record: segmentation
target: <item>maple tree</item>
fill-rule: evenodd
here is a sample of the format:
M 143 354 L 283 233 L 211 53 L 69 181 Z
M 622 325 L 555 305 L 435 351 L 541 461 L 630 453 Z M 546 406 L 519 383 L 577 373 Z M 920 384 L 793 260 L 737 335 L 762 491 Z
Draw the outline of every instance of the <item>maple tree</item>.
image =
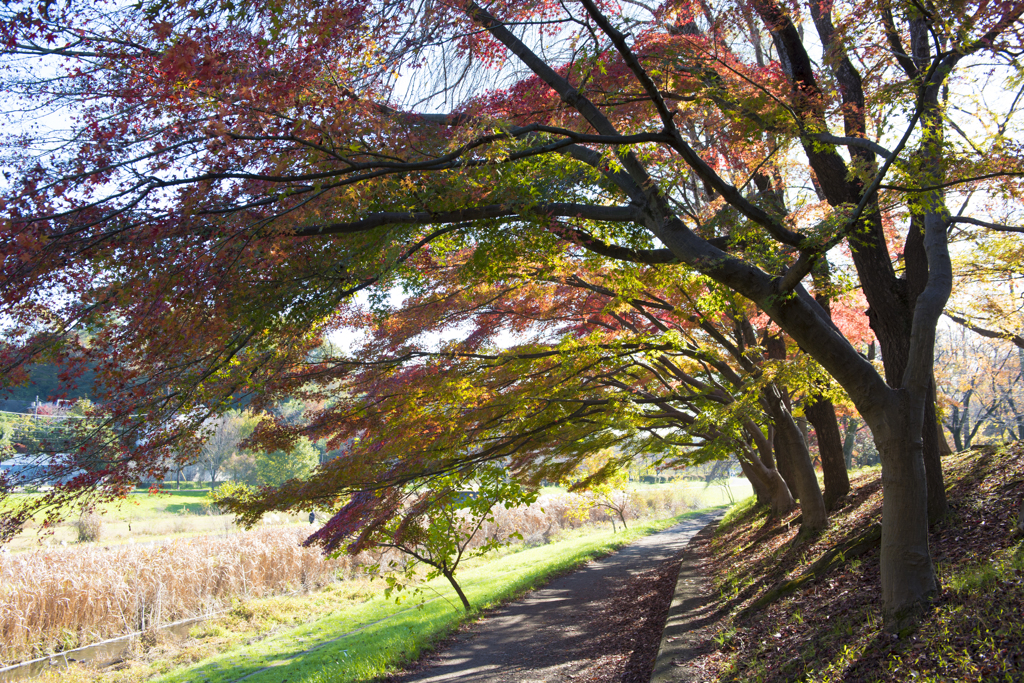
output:
M 585 459 L 577 468 L 573 477 L 567 478 L 566 483 L 570 485 L 570 491 L 582 491 L 592 507 L 607 511 L 612 520 L 613 530 L 615 530 L 615 517 L 620 521 L 624 530 L 628 528 L 626 517 L 627 512 L 634 508 L 635 504 L 630 495 L 626 490 L 629 477 L 626 471 L 612 467 L 611 452 L 606 450 L 595 453 Z
M 757 337 L 776 334 L 764 316 L 754 325 L 742 300 L 697 279 L 646 267 L 580 271 L 574 258 L 553 257 L 545 263 L 520 264 L 522 275 L 505 277 L 500 284 L 476 281 L 467 270 L 473 255 L 424 258 L 417 274 L 431 283 L 425 294 L 376 312 L 371 320 L 355 316 L 353 324 L 373 329 L 368 345 L 354 356 L 321 355 L 317 366 L 293 383 L 314 387 L 306 397 L 311 402 L 324 401 L 340 384 L 349 390 L 327 410 L 317 413 L 312 425 L 281 425 L 280 437 L 312 431 L 313 438 L 352 439 L 364 434 L 380 436 L 351 451 L 322 482 L 327 491 L 344 484 L 414 478 L 417 472 L 443 471 L 452 463 L 491 458 L 505 449 L 527 453 L 557 449 L 557 467 L 542 471 L 552 481 L 591 457 L 590 450 L 612 442 L 620 450 L 615 467 L 624 467 L 640 453 L 666 467 L 697 463 L 735 453 L 758 494 L 778 515 L 794 506 L 791 490 L 805 498 L 804 529 L 819 529 L 825 522 L 825 507 L 800 430 L 796 426 L 785 384 L 814 388 L 803 393 L 822 401 L 821 387 L 831 388 L 821 368 L 802 355 L 766 362 Z M 825 457 L 826 498 L 837 499 L 847 491 L 833 488 L 840 478 L 848 488 L 840 442 L 832 463 Z M 464 339 L 433 349 L 429 338 L 454 327 Z M 422 437 L 437 415 L 443 415 L 444 440 Z M 359 476 L 360 460 L 388 462 L 387 469 Z M 528 431 L 509 415 L 530 414 Z M 550 441 L 553 426 L 562 434 L 558 447 Z M 791 438 L 781 443 L 772 436 L 787 430 Z M 492 415 L 497 405 L 505 412 L 499 420 Z M 267 503 L 273 506 L 288 498 L 288 493 Z M 575 415 L 566 426 L 566 412 Z
M 462 560 L 486 553 L 523 538 L 519 532 L 480 534 L 485 525 L 494 525 L 498 506 L 511 508 L 534 503 L 538 490 L 525 488 L 503 468 L 492 463 L 449 473 L 410 487 L 391 487 L 382 497 L 366 491 L 354 494 L 344 505 L 334 506 L 324 497 L 319 502 L 334 516 L 306 541 L 307 545 L 320 545 L 327 553 L 358 552 L 382 548 L 399 551 L 409 561 L 401 563 L 383 556 L 367 570 L 382 575 L 387 583 L 386 596 L 405 589 L 415 578 L 418 564 L 429 567 L 425 581 L 442 576 L 451 584 L 467 613 L 473 609 L 455 575 Z M 251 510 L 262 505 L 261 491 L 229 482 L 214 497 L 218 503 L 243 512 L 242 518 L 254 522 Z
M 122 493 L 131 482 L 161 469 L 173 445 L 178 458 L 194 459 L 200 444 L 186 441 L 209 417 L 229 409 L 239 394 L 253 394 L 255 410 L 293 390 L 292 369 L 310 359 L 346 297 L 359 290 L 418 284 L 410 259 L 428 247 L 441 253 L 473 245 L 477 269 L 497 283 L 521 256 L 571 247 L 604 259 L 692 269 L 752 302 L 843 387 L 873 432 L 885 472 L 881 578 L 886 614 L 899 620 L 938 588 L 927 544 L 928 519 L 945 510 L 930 384 L 935 327 L 953 284 L 947 227 L 966 224 L 992 231 L 1014 230 L 1021 166 L 1016 119 L 1022 3 L 776 2 L 572 3 L 382 2 L 156 2 L 133 5 L 7 3 L 0 15 L 6 112 L 18 118 L 5 137 L 2 241 L 3 383 L 18 383 L 29 360 L 62 360 L 71 374 L 91 366 L 115 442 L 103 444 L 106 463 L 46 499 L 53 507 L 79 489 Z M 801 283 L 827 298 L 831 284 L 824 256 L 847 247 L 852 278 L 863 292 L 885 370 L 878 372 Z M 1011 207 L 1004 215 L 974 214 L 980 195 Z M 3 520 L 7 536 L 32 514 L 26 507 Z M 975 98 L 979 89 L 994 93 L 983 108 Z M 987 121 L 999 120 L 1000 134 L 988 136 Z

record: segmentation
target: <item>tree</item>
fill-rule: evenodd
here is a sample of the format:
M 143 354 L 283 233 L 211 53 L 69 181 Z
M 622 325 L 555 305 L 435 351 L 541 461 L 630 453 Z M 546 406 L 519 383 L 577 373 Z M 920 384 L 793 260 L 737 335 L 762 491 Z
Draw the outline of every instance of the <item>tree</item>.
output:
M 592 507 L 603 509 L 617 516 L 625 531 L 627 527 L 626 513 L 631 509 L 633 502 L 631 496 L 625 490 L 628 480 L 628 474 L 623 470 L 615 469 L 615 464 L 608 451 L 595 453 L 584 461 L 574 474 L 578 477 L 575 481 L 569 481 L 570 490 L 584 491 L 591 503 Z
M 255 427 L 254 421 L 246 414 L 239 411 L 231 411 L 211 421 L 209 435 L 203 445 L 199 463 L 208 474 L 211 485 L 215 484 L 217 475 L 225 465 L 238 454 L 240 442 L 249 436 Z
M 298 434 L 354 441 L 358 434 L 372 434 L 376 438 L 359 442 L 327 477 L 326 488 L 357 482 L 415 479 L 421 472 L 442 471 L 473 461 L 518 452 L 517 469 L 534 469 L 539 458 L 551 464 L 541 472 L 521 472 L 523 477 L 537 481 L 565 477 L 599 450 L 613 444 L 621 451 L 616 466 L 625 469 L 633 453 L 643 453 L 664 465 L 694 464 L 736 452 L 760 497 L 779 515 L 794 507 L 793 496 L 775 466 L 776 449 L 768 436 L 776 418 L 789 424 L 800 445 L 787 444 L 786 462 L 811 470 L 807 449 L 787 405 L 778 405 L 774 419 L 768 407 L 779 401 L 778 382 L 795 386 L 825 379 L 821 369 L 805 356 L 763 364 L 763 350 L 745 342 L 758 336 L 757 330 L 739 300 L 694 279 L 687 290 L 679 276 L 671 279 L 675 291 L 663 290 L 655 268 L 578 271 L 569 276 L 551 274 L 559 257 L 545 267 L 534 264 L 519 276 L 507 276 L 499 286 L 467 280 L 466 267 L 472 256 L 453 254 L 421 263 L 420 277 L 431 282 L 427 293 L 377 313 L 366 347 L 353 357 L 326 356 L 310 373 L 306 387 L 346 385 L 347 395 L 316 414 L 310 427 L 281 424 L 280 438 Z M 804 499 L 817 506 L 805 509 L 803 529 L 812 530 L 825 523 L 824 506 L 812 472 Z M 430 340 L 452 326 L 465 338 L 436 349 Z M 642 299 L 615 289 L 631 278 L 644 290 Z M 729 312 L 707 310 L 694 300 L 719 301 Z M 517 337 L 515 345 L 499 348 L 510 333 Z M 321 388 L 305 396 L 314 402 Z
M 417 487 L 403 491 L 392 490 L 386 496 L 389 505 L 405 508 L 405 515 L 383 514 L 380 505 L 366 504 L 376 495 L 371 493 L 358 494 L 323 528 L 310 537 L 306 544 L 320 544 L 328 552 L 339 551 L 338 540 L 355 536 L 346 550 L 353 554 L 376 547 L 395 549 L 413 561 L 396 574 L 397 564 L 382 568 L 391 572 L 387 577 L 390 592 L 404 587 L 403 582 L 413 576 L 417 563 L 429 566 L 426 581 L 443 575 L 455 591 L 467 613 L 473 608 L 455 576 L 462 559 L 486 553 L 523 537 L 517 531 L 503 538 L 493 534 L 483 539 L 479 533 L 486 523 L 494 523 L 494 509 L 498 505 L 509 508 L 530 504 L 536 500 L 537 492 L 524 489 L 501 468 L 492 465 L 475 468 L 470 479 L 466 473 L 455 473 L 434 479 L 428 487 Z M 345 532 L 337 528 L 339 521 L 349 527 Z
M 278 487 L 290 480 L 301 479 L 309 475 L 319 463 L 319 452 L 309 439 L 298 438 L 290 448 L 257 453 L 255 457 L 255 477 L 259 485 L 269 487 Z
M 522 255 L 564 248 L 613 260 L 682 265 L 751 300 L 841 384 L 874 434 L 885 473 L 881 572 L 885 613 L 895 625 L 937 590 L 926 534 L 945 506 L 932 404 L 931 373 L 935 327 L 953 284 L 947 228 L 963 223 L 993 231 L 1021 231 L 996 220 L 976 198 L 992 199 L 1014 221 L 1019 203 L 1018 99 L 1001 94 L 1016 86 L 1022 3 L 895 4 L 890 2 L 791 5 L 769 0 L 617 6 L 586 0 L 571 4 L 375 3 L 197 2 L 146 2 L 124 7 L 10 4 L 2 12 L 5 86 L 9 114 L 74 107 L 69 132 L 10 125 L 3 166 L 20 171 L 3 192 L 3 314 L 9 340 L 0 355 L 6 381 L 36 357 L 78 354 L 101 363 L 96 390 L 122 434 L 146 434 L 145 453 L 129 447 L 76 487 L 121 492 L 133 476 L 245 392 L 273 401 L 289 390 L 288 369 L 305 361 L 335 320 L 338 303 L 355 291 L 416 280 L 404 264 L 417 252 L 475 245 L 479 267 L 496 279 Z M 826 254 L 845 243 L 881 349 L 884 377 L 839 330 L 801 283 L 821 277 Z M 977 88 L 993 90 L 995 110 L 972 106 Z M 5 536 L 29 518 L 27 508 L 5 520 Z M 99 330 L 86 343 L 73 331 L 77 324 Z M 1001 134 L 986 138 L 987 122 L 999 121 Z M 946 199 L 965 200 L 955 215 Z
M 1024 350 L 1008 340 L 988 339 L 975 334 L 965 327 L 958 326 L 940 334 L 936 355 L 937 362 L 936 379 L 943 406 L 943 422 L 952 436 L 957 451 L 970 448 L 975 437 L 982 428 L 986 427 L 1011 440 L 1015 440 L 1022 432 L 1020 428 L 1024 422 L 1019 385 L 1021 376 L 1021 355 Z

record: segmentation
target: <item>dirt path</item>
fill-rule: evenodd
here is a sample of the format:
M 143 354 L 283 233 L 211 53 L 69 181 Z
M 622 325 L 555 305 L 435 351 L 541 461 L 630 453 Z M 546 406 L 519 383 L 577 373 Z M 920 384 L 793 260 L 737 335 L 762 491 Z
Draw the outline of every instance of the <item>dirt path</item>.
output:
M 441 683 L 451 681 L 463 683 L 533 683 L 563 681 L 608 681 L 649 682 L 668 606 L 671 601 L 681 554 L 691 536 L 723 514 L 718 511 L 694 517 L 668 530 L 645 537 L 615 553 L 556 580 L 520 600 L 495 611 L 416 664 L 412 671 L 390 678 L 394 683 Z

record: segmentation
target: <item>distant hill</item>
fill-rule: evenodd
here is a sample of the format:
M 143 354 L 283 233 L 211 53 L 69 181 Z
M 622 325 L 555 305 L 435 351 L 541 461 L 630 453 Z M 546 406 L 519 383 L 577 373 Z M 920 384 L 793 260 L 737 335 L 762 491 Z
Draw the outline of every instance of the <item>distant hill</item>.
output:
M 47 402 L 58 398 L 71 400 L 92 397 L 94 393 L 95 373 L 92 369 L 86 371 L 77 381 L 77 385 L 74 390 L 63 392 L 58 377 L 61 367 L 53 364 L 36 364 L 29 367 L 29 380 L 27 384 L 12 388 L 8 393 L 0 394 L 0 410 L 15 412 L 28 412 L 38 396 L 39 401 Z

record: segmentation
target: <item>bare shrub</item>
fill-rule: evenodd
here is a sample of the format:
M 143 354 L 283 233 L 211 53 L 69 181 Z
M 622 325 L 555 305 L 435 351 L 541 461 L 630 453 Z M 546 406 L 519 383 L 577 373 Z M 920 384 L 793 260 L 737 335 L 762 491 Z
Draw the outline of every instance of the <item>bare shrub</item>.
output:
M 101 516 L 91 512 L 83 512 L 74 523 L 74 527 L 77 533 L 77 539 L 79 543 L 90 542 L 95 542 L 99 541 L 102 535 L 102 520 Z

